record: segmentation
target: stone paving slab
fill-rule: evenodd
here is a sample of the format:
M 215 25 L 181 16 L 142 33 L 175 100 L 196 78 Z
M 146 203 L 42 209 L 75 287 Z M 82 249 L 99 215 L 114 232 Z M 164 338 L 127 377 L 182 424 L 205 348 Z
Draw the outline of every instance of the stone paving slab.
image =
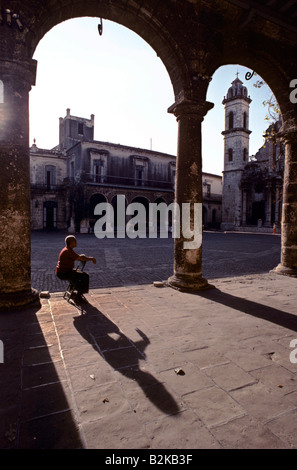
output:
M 0 365 L 0 448 L 36 449 L 40 448 L 133 449 L 234 449 L 238 448 L 285 449 L 297 448 L 297 364 L 290 360 L 291 340 L 297 338 L 297 279 L 268 274 L 211 280 L 216 288 L 196 293 L 182 293 L 168 287 L 156 288 L 152 284 L 91 290 L 85 304 L 68 303 L 60 293 L 51 293 L 50 298 L 41 300 L 41 305 L 16 312 L 2 312 L 0 316 L 0 338 L 4 345 L 4 363 Z

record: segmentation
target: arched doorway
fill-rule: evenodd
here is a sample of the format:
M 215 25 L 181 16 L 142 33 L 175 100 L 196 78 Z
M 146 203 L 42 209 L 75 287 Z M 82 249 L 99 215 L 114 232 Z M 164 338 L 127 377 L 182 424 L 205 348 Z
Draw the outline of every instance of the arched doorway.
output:
M 98 218 L 94 215 L 94 210 L 97 204 L 104 203 L 108 202 L 107 201 L 105 196 L 101 194 L 97 193 L 95 194 L 94 194 L 90 197 L 89 206 L 89 223 L 90 233 L 93 233 L 94 231 L 94 226 Z
M 113 207 L 114 215 L 114 224 L 115 236 L 118 238 L 125 238 L 126 228 L 126 215 L 127 201 L 126 197 L 122 194 L 121 195 L 117 195 L 113 197 L 111 203 Z
M 272 227 L 275 220 L 280 221 L 280 215 L 282 211 L 282 228 L 281 232 L 282 238 L 281 261 L 280 265 L 276 267 L 275 272 L 282 274 L 297 275 L 297 260 L 296 241 L 296 231 L 290 215 L 285 209 L 295 210 L 290 203 L 295 199 L 293 186 L 286 182 L 295 177 L 289 170 L 290 175 L 289 180 L 284 176 L 283 191 L 278 180 L 272 181 L 267 184 L 265 196 L 260 200 L 251 201 L 246 192 L 246 181 L 244 181 L 242 200 L 239 202 L 243 209 L 247 209 L 247 204 L 251 205 L 242 220 L 243 224 L 249 223 L 262 225 L 263 221 L 267 226 Z M 254 51 L 254 55 L 248 54 L 244 54 L 242 49 L 234 47 L 229 47 L 223 59 L 224 65 L 227 65 L 229 57 L 231 63 L 240 63 L 249 69 L 249 76 L 254 71 L 269 87 L 276 99 L 280 110 L 281 125 L 277 135 L 284 148 L 284 175 L 292 166 L 292 162 L 296 158 L 291 154 L 295 148 L 296 136 L 295 137 L 297 117 L 287 93 L 285 93 L 286 83 L 285 70 L 282 66 L 276 67 L 270 51 L 263 52 L 260 48 Z M 280 194 L 283 194 L 283 211 L 280 210 L 278 205 L 274 204 L 275 199 L 279 200 Z
M 43 204 L 43 228 L 46 230 L 52 230 L 57 228 L 57 202 L 53 201 L 45 201 Z
M 146 238 L 149 228 L 149 201 L 146 197 L 138 196 L 134 197 L 128 207 L 127 228 L 127 232 L 129 236 L 129 232 L 132 239 L 134 237 L 133 233 L 142 238 Z

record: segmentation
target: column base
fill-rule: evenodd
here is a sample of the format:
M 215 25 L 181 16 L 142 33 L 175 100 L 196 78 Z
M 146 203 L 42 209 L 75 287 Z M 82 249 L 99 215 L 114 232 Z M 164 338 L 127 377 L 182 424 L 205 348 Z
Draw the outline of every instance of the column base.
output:
M 286 267 L 281 264 L 280 263 L 277 267 L 270 271 L 273 273 L 294 277 L 297 277 L 297 269 Z
M 186 275 L 182 276 L 174 275 L 169 278 L 167 282 L 168 286 L 180 291 L 185 292 L 190 292 L 209 289 L 212 288 L 216 287 L 208 283 L 208 281 L 201 276 L 194 276 Z
M 3 294 L 0 294 L 0 311 L 9 311 L 20 310 L 26 308 L 37 306 L 40 306 L 39 293 L 37 290 L 33 289 L 23 291 Z

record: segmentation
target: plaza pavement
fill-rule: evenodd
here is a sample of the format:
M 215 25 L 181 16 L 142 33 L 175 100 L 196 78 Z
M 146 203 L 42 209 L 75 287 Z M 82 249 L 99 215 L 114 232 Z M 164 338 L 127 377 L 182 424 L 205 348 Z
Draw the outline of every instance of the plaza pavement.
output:
M 166 448 L 169 454 L 186 449 L 191 453 L 196 449 L 297 449 L 297 352 L 292 342 L 297 336 L 297 279 L 269 273 L 210 280 L 215 288 L 195 293 L 183 293 L 166 286 L 156 287 L 151 283 L 118 287 L 91 289 L 85 304 L 68 303 L 59 292 L 50 292 L 49 297 L 40 299 L 40 305 L 16 312 L 0 312 L 0 338 L 4 347 L 4 363 L 0 365 L 0 449 L 97 449 L 112 450 L 115 456 L 125 449 L 133 449 L 136 454 L 146 449 L 153 453 Z

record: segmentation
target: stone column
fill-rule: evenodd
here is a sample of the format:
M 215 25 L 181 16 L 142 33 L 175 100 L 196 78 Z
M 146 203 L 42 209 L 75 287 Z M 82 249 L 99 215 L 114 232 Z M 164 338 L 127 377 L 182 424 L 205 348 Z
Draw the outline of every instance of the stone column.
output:
M 29 109 L 28 104 L 31 85 L 35 83 L 36 61 L 30 61 L 21 63 L 3 60 L 0 63 L 0 78 L 4 86 L 4 101 L 0 121 L 0 208 L 1 237 L 0 242 L 0 310 L 10 310 L 31 304 L 38 299 L 38 292 L 31 288 L 30 207 L 29 125 Z
M 175 203 L 179 209 L 181 226 L 183 225 L 183 203 L 189 203 L 190 211 L 188 215 L 191 230 L 199 231 L 202 239 L 202 168 L 201 141 L 201 124 L 205 115 L 214 105 L 206 101 L 196 102 L 186 100 L 173 105 L 167 110 L 176 116 L 178 123 L 178 140 L 175 189 Z M 186 291 L 197 290 L 209 287 L 207 280 L 202 277 L 202 243 L 198 246 L 189 247 L 187 243 L 190 239 L 186 237 L 181 228 L 179 236 L 176 236 L 174 240 L 174 274 L 168 280 L 168 284 L 172 287 Z M 200 204 L 199 228 L 197 225 L 197 216 L 195 219 L 194 206 L 195 203 Z
M 285 144 L 285 168 L 283 188 L 282 228 L 281 257 L 281 263 L 274 269 L 278 273 L 297 277 L 297 196 L 296 198 L 297 190 L 297 129 L 294 128 L 281 134 Z

